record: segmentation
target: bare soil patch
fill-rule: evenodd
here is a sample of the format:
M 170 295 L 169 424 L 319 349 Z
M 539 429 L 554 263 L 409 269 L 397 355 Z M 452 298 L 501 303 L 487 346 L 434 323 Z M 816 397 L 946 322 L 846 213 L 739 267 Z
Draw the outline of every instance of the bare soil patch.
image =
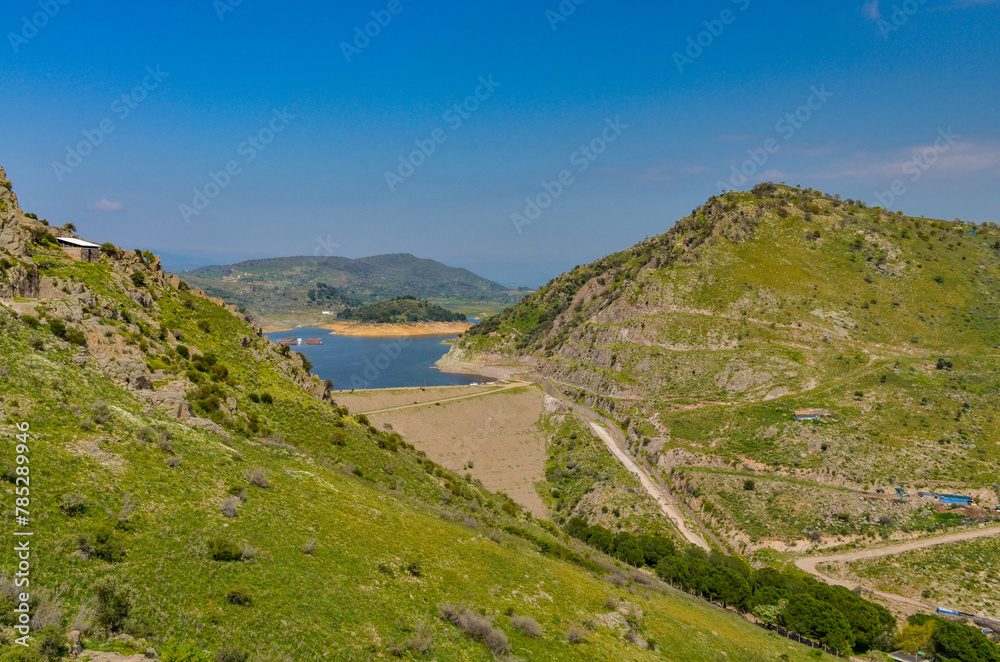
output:
M 427 454 L 429 458 L 450 470 L 479 479 L 490 490 L 503 491 L 536 516 L 547 517 L 545 506 L 535 490 L 536 483 L 545 479 L 545 437 L 538 425 L 545 410 L 543 392 L 538 386 L 526 386 L 490 395 L 369 415 L 372 424 L 381 429 L 387 422 L 408 441 Z M 452 388 L 443 397 L 454 397 Z M 338 402 L 349 404 L 345 398 L 339 398 Z

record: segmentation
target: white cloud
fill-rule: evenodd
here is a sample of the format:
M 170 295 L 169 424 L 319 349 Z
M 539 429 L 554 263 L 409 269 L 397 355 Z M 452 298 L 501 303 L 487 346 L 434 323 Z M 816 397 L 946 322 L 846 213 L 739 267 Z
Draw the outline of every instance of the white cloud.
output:
M 862 7 L 862 11 L 865 16 L 874 21 L 877 21 L 881 19 L 880 0 L 871 0 Z
M 111 201 L 106 198 L 102 198 L 102 199 L 89 205 L 88 209 L 92 211 L 109 212 L 115 212 L 122 211 L 124 207 L 122 203 L 117 201 Z
M 892 152 L 880 153 L 861 151 L 833 162 L 830 166 L 816 173 L 817 177 L 829 179 L 856 179 L 863 180 L 878 179 L 882 180 L 899 178 L 905 175 L 904 167 L 909 163 L 911 172 L 914 164 L 921 164 L 920 169 L 928 175 L 959 177 L 1000 170 L 1000 144 L 993 142 L 977 142 L 969 140 L 960 140 L 942 150 L 937 149 L 933 142 L 909 147 Z

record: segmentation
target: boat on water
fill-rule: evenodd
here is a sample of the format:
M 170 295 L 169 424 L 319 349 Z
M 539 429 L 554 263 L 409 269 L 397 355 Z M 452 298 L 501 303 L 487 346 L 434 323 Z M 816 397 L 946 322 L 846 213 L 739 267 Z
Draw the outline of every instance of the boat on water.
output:
M 324 344 L 322 340 L 318 338 L 310 338 L 305 341 L 305 344 L 313 346 L 322 345 Z
M 284 338 L 279 341 L 279 344 L 288 346 L 295 345 L 302 345 L 304 341 L 300 338 Z

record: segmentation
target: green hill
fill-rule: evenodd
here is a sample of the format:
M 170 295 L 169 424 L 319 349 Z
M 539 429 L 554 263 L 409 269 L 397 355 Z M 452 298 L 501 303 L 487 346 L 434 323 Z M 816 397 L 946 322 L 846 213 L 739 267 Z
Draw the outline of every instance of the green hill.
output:
M 81 632 L 85 647 L 131 653 L 154 647 L 164 662 L 223 660 L 328 660 L 411 659 L 462 660 L 733 660 L 814 659 L 807 649 L 756 627 L 733 613 L 681 593 L 525 514 L 511 500 L 431 463 L 392 431 L 376 429 L 330 400 L 329 385 L 309 374 L 301 357 L 262 338 L 235 307 L 209 301 L 162 272 L 154 256 L 103 245 L 97 263 L 73 261 L 22 215 L 8 187 L 0 189 L 0 432 L 3 436 L 4 528 L 8 541 L 0 555 L 0 660 L 52 660 L 63 654 L 67 631 Z M 29 585 L 14 586 L 16 532 L 30 533 Z M 33 645 L 27 651 L 15 643 L 22 593 L 27 593 Z M 722 567 L 722 557 L 692 560 L 700 568 Z
M 512 308 L 467 332 L 452 351 L 454 360 L 528 359 L 565 394 L 611 414 L 628 434 L 634 455 L 662 472 L 677 493 L 733 548 L 754 551 L 771 543 L 832 539 L 858 542 L 900 531 L 928 530 L 989 519 L 1000 495 L 995 469 L 1000 461 L 1000 395 L 1000 328 L 997 305 L 1000 280 L 1000 228 L 912 217 L 806 190 L 766 183 L 747 193 L 733 192 L 714 198 L 662 235 L 559 277 Z M 973 495 L 978 505 L 949 511 L 944 506 L 874 494 L 900 486 L 911 493 L 926 488 Z M 820 422 L 796 422 L 793 410 L 822 407 L 831 413 Z
M 355 259 L 336 257 L 298 257 L 255 260 L 222 267 L 208 267 L 183 274 L 183 279 L 194 287 L 238 304 L 252 312 L 259 318 L 276 321 L 280 319 L 304 323 L 318 321 L 322 311 L 338 311 L 346 307 L 379 302 L 404 296 L 427 300 L 470 315 L 495 313 L 518 300 L 521 294 L 462 269 L 449 267 L 433 260 L 420 259 L 408 254 L 394 254 Z
M 400 297 L 389 301 L 373 304 L 368 306 L 347 308 L 338 314 L 338 319 L 378 323 L 395 323 L 444 322 L 466 322 L 466 316 L 460 313 L 455 313 L 425 301 L 419 301 L 412 297 Z

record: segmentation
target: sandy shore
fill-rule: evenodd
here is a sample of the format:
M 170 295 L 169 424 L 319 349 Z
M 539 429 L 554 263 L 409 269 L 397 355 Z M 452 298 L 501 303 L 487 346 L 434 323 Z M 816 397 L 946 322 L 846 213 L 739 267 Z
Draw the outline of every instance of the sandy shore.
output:
M 320 327 L 331 331 L 333 335 L 368 337 L 389 337 L 412 336 L 445 335 L 456 335 L 464 332 L 473 326 L 470 322 L 432 322 L 408 324 L 387 324 L 365 323 L 353 321 L 337 321 Z

